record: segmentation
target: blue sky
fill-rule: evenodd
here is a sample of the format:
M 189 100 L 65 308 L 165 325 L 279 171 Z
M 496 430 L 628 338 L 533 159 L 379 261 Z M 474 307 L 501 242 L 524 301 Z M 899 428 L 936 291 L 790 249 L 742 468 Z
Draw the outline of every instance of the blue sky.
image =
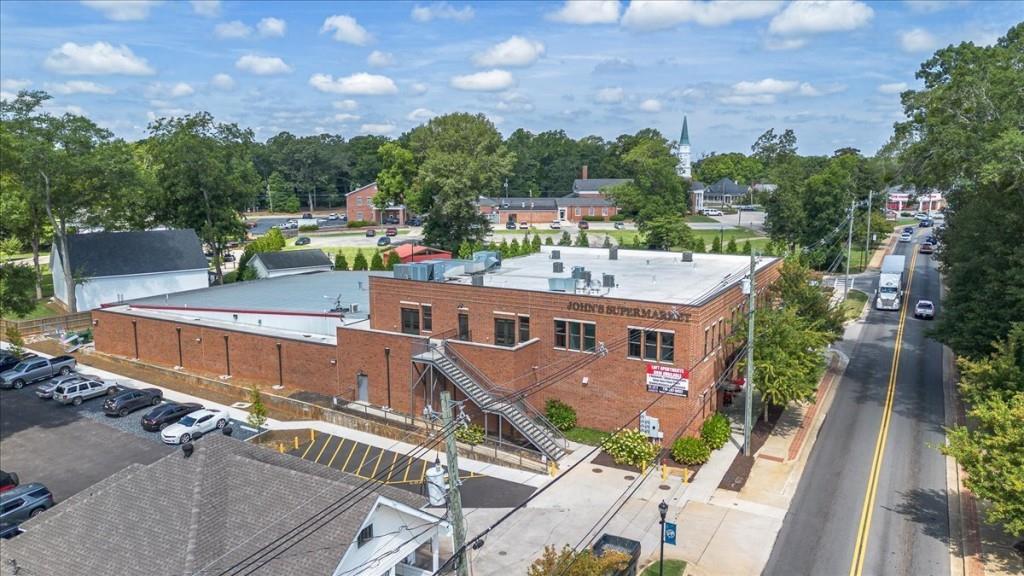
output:
M 917 85 L 913 74 L 936 47 L 967 40 L 988 45 L 1024 17 L 1024 3 L 987 1 L 828 2 L 610 1 L 576 2 L 219 2 L 99 1 L 75 2 L 3 2 L 0 6 L 0 89 L 7 98 L 21 88 L 45 89 L 54 95 L 51 110 L 83 113 L 127 139 L 139 138 L 152 118 L 203 110 L 253 129 L 261 141 L 283 130 L 302 135 L 325 131 L 349 137 L 369 133 L 396 136 L 436 114 L 460 111 L 485 113 L 505 135 L 520 127 L 536 132 L 561 128 L 574 138 L 594 134 L 609 138 L 651 126 L 676 139 L 684 114 L 688 115 L 694 154 L 746 150 L 766 128 L 795 129 L 802 154 L 824 154 L 848 145 L 872 154 L 889 136 L 893 122 L 901 118 L 898 91 Z

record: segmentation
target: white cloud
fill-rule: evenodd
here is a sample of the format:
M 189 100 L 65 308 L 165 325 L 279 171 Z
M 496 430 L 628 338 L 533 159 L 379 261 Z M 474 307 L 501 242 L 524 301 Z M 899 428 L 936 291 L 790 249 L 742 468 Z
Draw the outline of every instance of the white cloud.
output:
M 904 82 L 900 82 L 896 83 L 891 83 L 883 84 L 878 86 L 878 92 L 885 94 L 898 94 L 908 89 L 908 85 Z
M 235 81 L 231 76 L 225 73 L 218 73 L 212 77 L 211 84 L 215 87 L 222 90 L 232 90 L 235 86 Z
M 373 50 L 367 58 L 367 62 L 370 66 L 379 67 L 386 67 L 394 65 L 394 58 L 392 54 L 377 50 Z
M 594 24 L 612 24 L 618 21 L 621 7 L 619 0 L 567 0 L 559 10 L 548 14 L 548 19 L 560 22 L 585 25 Z
M 333 30 L 333 38 L 338 41 L 360 46 L 365 45 L 373 41 L 373 36 L 352 17 L 347 15 L 334 15 L 325 19 L 320 33 L 328 32 Z
M 609 104 L 621 103 L 624 99 L 624 90 L 620 87 L 601 88 L 595 96 L 595 100 L 600 103 Z
M 727 104 L 742 105 L 765 104 L 771 104 L 775 102 L 776 98 L 774 94 L 759 94 L 755 95 L 727 95 L 719 97 L 718 100 L 722 103 Z
M 423 122 L 437 115 L 432 111 L 425 108 L 417 108 L 408 114 L 406 118 L 411 121 L 416 122 Z
M 865 25 L 873 18 L 874 12 L 872 8 L 857 0 L 805 0 L 807 1 L 792 2 L 780 13 L 773 18 L 769 26 L 771 33 L 786 35 L 795 35 L 839 31 L 847 31 L 856 29 Z
M 61 74 L 86 75 L 120 74 L 125 75 L 149 75 L 155 73 L 144 58 L 137 57 L 126 45 L 114 46 L 105 42 L 97 42 L 91 45 L 81 45 L 71 42 L 66 42 L 59 48 L 52 50 L 43 63 L 48 70 Z
M 388 123 L 368 123 L 360 126 L 360 132 L 365 134 L 374 135 L 388 135 L 394 132 L 396 128 L 395 124 Z
M 150 103 L 152 107 L 161 108 L 167 108 L 173 106 L 168 99 L 178 98 L 192 95 L 195 91 L 193 87 L 187 83 L 183 82 L 179 82 L 172 84 L 167 84 L 156 82 L 146 88 L 146 93 L 149 98 L 153 98 Z
M 498 69 L 494 69 L 489 71 L 466 75 L 452 77 L 450 81 L 452 87 L 460 90 L 471 91 L 499 91 L 509 88 L 514 85 L 514 77 L 507 71 Z
M 733 85 L 733 92 L 737 95 L 780 94 L 792 92 L 799 87 L 799 83 L 795 81 L 786 81 L 770 78 L 766 78 L 755 82 L 745 81 L 739 82 Z
M 168 88 L 167 95 L 173 98 L 183 97 L 191 95 L 196 91 L 190 85 L 184 82 L 177 82 Z
M 287 25 L 284 20 L 272 17 L 265 17 L 258 22 L 257 29 L 261 37 L 283 37 L 286 33 Z
M 904 0 L 904 4 L 913 12 L 920 13 L 932 13 L 941 11 L 953 7 L 966 5 L 967 1 L 959 1 L 955 2 L 951 0 Z
M 350 111 L 354 110 L 358 108 L 358 104 L 355 100 L 349 99 L 344 100 L 336 101 L 332 103 L 334 108 L 339 110 Z
M 264 57 L 251 54 L 246 54 L 238 59 L 235 64 L 236 68 L 257 75 L 271 75 L 290 73 L 293 69 L 288 65 L 279 57 Z
M 500 115 L 490 114 L 486 114 L 487 118 L 496 126 L 500 125 L 505 122 L 505 118 Z
M 475 55 L 474 62 L 479 66 L 489 67 L 500 66 L 527 66 L 533 63 L 546 51 L 543 43 L 518 36 L 512 36 L 507 40 L 493 46 L 486 51 Z
M 900 33 L 900 43 L 903 51 L 911 53 L 925 52 L 929 52 L 935 49 L 938 45 L 936 38 L 923 28 L 916 28 Z
M 12 101 L 17 98 L 17 94 L 3 90 L 0 90 L 0 100 Z
M 347 122 L 358 121 L 360 118 L 360 116 L 348 113 L 341 113 L 333 115 L 333 121 L 345 123 Z
M 427 84 L 420 82 L 415 82 L 410 85 L 411 92 L 415 95 L 420 95 L 425 94 L 429 90 L 429 86 Z
M 88 7 L 103 13 L 107 19 L 115 21 L 135 21 L 147 19 L 150 10 L 161 2 L 157 0 L 83 0 L 82 4 Z
M 331 93 L 357 95 L 386 95 L 398 93 L 397 87 L 392 79 L 386 76 L 363 73 L 354 74 L 346 77 L 334 79 L 331 75 L 319 73 L 310 77 L 309 84 L 314 88 L 323 92 Z
M 222 23 L 215 26 L 214 32 L 217 37 L 223 39 L 233 39 L 246 38 L 252 34 L 252 28 L 240 21 L 236 20 L 230 22 Z
M 27 88 L 31 86 L 32 80 L 7 78 L 0 80 L 0 89 L 12 91 L 16 92 Z
M 47 90 L 56 94 L 65 95 L 81 93 L 98 94 L 115 94 L 115 89 L 88 81 L 67 81 L 69 82 L 54 84 L 47 84 Z
M 803 38 L 790 38 L 768 37 L 763 44 L 765 49 L 772 51 L 782 51 L 799 49 L 807 44 L 807 40 Z
M 655 99 L 646 99 L 641 103 L 639 107 L 642 111 L 654 113 L 662 111 L 662 104 L 659 100 Z
M 660 0 L 632 0 L 622 18 L 622 25 L 635 30 L 656 30 L 673 28 L 683 23 L 692 22 L 702 26 L 723 26 L 736 21 L 758 19 L 771 15 L 778 11 L 783 3 L 777 0 L 753 1 L 738 0 L 734 1 L 714 0 L 706 1 L 676 0 L 672 1 Z
M 195 13 L 205 17 L 217 17 L 220 13 L 221 5 L 220 0 L 191 0 L 192 9 Z
M 529 97 L 519 92 L 514 91 L 510 91 L 501 95 L 501 99 L 496 105 L 496 109 L 500 111 L 515 112 L 532 112 L 535 108 Z
M 85 116 L 86 114 L 84 109 L 75 105 L 61 105 L 57 104 L 52 100 L 42 102 L 42 109 L 46 112 L 56 116 L 60 116 L 64 114 L 70 114 L 74 115 Z
M 428 22 L 435 19 L 444 19 L 460 21 L 467 21 L 473 18 L 475 14 L 473 8 L 467 5 L 462 8 L 457 8 L 444 1 L 424 6 L 417 5 L 412 9 L 411 16 L 414 20 L 421 22 Z

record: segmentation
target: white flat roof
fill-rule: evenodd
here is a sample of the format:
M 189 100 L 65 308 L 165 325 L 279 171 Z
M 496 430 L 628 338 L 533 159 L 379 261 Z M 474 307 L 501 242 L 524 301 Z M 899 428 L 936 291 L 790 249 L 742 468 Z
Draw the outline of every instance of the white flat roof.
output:
M 609 260 L 609 249 L 545 246 L 540 253 L 507 259 L 502 262 L 501 268 L 483 275 L 484 286 L 545 292 L 551 292 L 549 278 L 571 278 L 573 266 L 582 266 L 591 273 L 591 290 L 573 292 L 591 296 L 685 305 L 699 305 L 726 289 L 738 284 L 749 270 L 750 256 L 694 253 L 692 262 L 682 262 L 682 253 L 672 252 L 618 249 L 618 260 Z M 778 258 L 762 255 L 757 262 L 757 270 L 764 269 Z M 614 286 L 609 288 L 602 287 L 602 274 L 614 275 Z M 471 275 L 454 276 L 450 281 L 462 284 L 472 284 Z M 563 273 L 553 273 L 553 262 L 563 262 Z M 560 252 L 559 261 L 552 258 L 552 251 Z

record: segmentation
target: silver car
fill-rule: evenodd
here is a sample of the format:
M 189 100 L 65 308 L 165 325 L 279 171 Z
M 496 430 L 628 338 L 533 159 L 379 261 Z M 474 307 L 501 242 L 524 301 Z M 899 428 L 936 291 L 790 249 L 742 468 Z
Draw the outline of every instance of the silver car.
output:
M 83 380 L 99 380 L 94 376 L 77 373 L 73 373 L 66 376 L 59 376 L 37 387 L 35 393 L 41 399 L 52 399 L 54 390 L 59 386 L 74 383 Z
M 929 300 L 919 300 L 915 306 L 914 315 L 917 318 L 932 320 L 935 314 L 935 308 L 933 303 Z
M 63 384 L 55 388 L 53 392 L 53 399 L 65 405 L 70 404 L 78 406 L 85 400 L 100 397 L 106 395 L 114 395 L 120 390 L 114 382 L 108 382 L 101 380 L 88 380 L 84 379 L 80 381 L 67 384 Z
M 7 523 L 17 523 L 28 519 L 53 506 L 54 502 L 52 494 L 42 483 L 29 483 L 12 489 L 0 494 L 0 521 Z

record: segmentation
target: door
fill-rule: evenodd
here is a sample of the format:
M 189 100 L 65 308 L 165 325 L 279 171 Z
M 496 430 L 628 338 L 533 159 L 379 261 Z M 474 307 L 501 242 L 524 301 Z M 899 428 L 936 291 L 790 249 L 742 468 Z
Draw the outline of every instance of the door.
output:
M 565 220 L 566 218 L 566 209 L 564 208 L 559 208 L 558 215 L 559 220 Z
M 368 393 L 368 376 L 365 374 L 357 374 L 357 401 L 367 403 L 369 402 Z
M 457 340 L 470 341 L 469 320 L 468 313 L 458 313 L 458 329 Z

